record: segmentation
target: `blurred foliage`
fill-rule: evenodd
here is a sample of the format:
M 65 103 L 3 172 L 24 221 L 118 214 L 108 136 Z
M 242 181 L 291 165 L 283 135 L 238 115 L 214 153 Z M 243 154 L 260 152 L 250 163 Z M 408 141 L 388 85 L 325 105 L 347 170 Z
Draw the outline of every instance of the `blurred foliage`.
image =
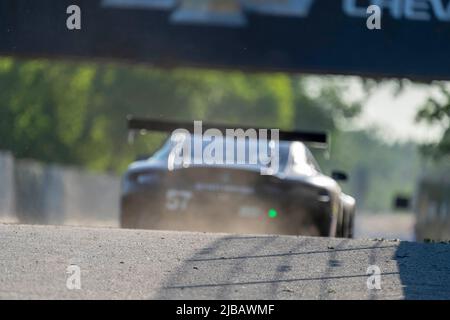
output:
M 279 74 L 245 74 L 241 72 L 229 72 L 185 69 L 161 70 L 139 65 L 125 65 L 58 62 L 43 60 L 16 60 L 0 57 L 0 148 L 10 150 L 19 158 L 34 158 L 42 161 L 81 166 L 94 170 L 121 173 L 136 155 L 150 153 L 160 145 L 165 137 L 161 134 L 148 135 L 145 139 L 137 139 L 134 145 L 128 145 L 125 116 L 129 114 L 165 119 L 194 120 L 206 120 L 223 123 L 275 127 L 285 129 L 326 130 L 332 133 L 333 141 L 331 162 L 321 155 L 317 156 L 327 173 L 332 169 L 347 169 L 352 179 L 345 188 L 351 194 L 357 195 L 364 207 L 370 210 L 388 210 L 393 193 L 404 187 L 406 181 L 413 181 L 418 171 L 418 162 L 414 145 L 387 145 L 379 140 L 369 131 L 344 133 L 348 120 L 359 114 L 361 107 L 359 103 L 348 104 L 342 97 L 347 83 L 321 79 L 318 91 L 313 94 L 307 89 L 308 77 Z
M 440 95 L 442 99 L 438 99 L 432 96 L 428 99 L 427 103 L 418 112 L 416 119 L 419 122 L 424 122 L 433 125 L 439 125 L 443 127 L 444 131 L 441 138 L 438 142 L 434 143 L 425 144 L 421 146 L 422 153 L 426 155 L 430 155 L 439 162 L 448 163 L 450 159 L 450 92 L 449 88 L 445 86 L 445 83 L 439 82 L 435 84 L 439 89 Z
M 138 152 L 149 152 L 157 146 L 163 137 L 139 139 L 136 146 L 130 147 L 126 142 L 126 115 L 130 114 L 164 119 L 205 120 L 235 124 L 278 127 L 289 129 L 296 127 L 333 130 L 337 127 L 335 119 L 356 115 L 358 107 L 345 105 L 339 98 L 339 88 L 324 86 L 319 99 L 310 98 L 302 88 L 303 79 L 290 77 L 284 74 L 248 75 L 238 72 L 201 71 L 185 69 L 159 70 L 136 65 L 129 66 L 106 64 L 99 65 L 52 62 L 44 60 L 18 61 L 0 58 L 0 132 L 3 138 L 0 144 L 1 148 L 12 150 L 17 157 L 29 157 L 41 160 L 86 166 L 95 170 L 122 171 L 131 159 L 132 154 Z

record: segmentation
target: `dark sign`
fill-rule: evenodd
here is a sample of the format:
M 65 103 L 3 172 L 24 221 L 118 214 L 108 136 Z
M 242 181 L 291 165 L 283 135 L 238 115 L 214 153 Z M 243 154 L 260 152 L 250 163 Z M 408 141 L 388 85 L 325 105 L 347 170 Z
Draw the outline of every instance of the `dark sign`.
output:
M 202 67 L 242 69 L 258 71 L 279 71 L 336 74 L 349 74 L 380 77 L 404 77 L 427 80 L 438 79 L 450 79 L 450 0 L 222 0 L 0 0 L 0 54 L 31 57 L 36 56 L 93 59 L 115 59 L 149 63 L 160 66 L 198 66 Z M 375 3 L 382 11 L 381 29 L 369 29 L 366 24 L 368 17 L 367 8 Z M 67 9 L 74 4 L 80 9 L 79 28 L 73 28 L 76 11 Z

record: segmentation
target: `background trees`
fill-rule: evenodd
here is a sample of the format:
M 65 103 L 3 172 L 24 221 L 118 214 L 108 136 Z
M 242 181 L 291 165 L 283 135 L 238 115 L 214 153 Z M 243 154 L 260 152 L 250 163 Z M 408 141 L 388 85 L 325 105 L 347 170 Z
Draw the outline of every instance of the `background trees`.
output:
M 437 143 L 426 144 L 422 146 L 422 153 L 433 156 L 436 160 L 447 161 L 450 159 L 450 89 L 442 82 L 436 82 L 440 93 L 440 100 L 435 97 L 430 97 L 427 102 L 418 113 L 416 119 L 419 122 L 425 122 L 431 125 L 437 125 L 442 126 L 444 130 L 441 138 Z

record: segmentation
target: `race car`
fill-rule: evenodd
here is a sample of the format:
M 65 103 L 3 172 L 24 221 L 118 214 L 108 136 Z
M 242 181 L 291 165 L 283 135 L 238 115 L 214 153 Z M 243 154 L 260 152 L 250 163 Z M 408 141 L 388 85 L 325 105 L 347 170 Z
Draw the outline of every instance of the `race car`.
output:
M 235 131 L 225 125 L 209 124 L 203 126 L 206 132 L 224 133 L 234 132 L 234 136 L 222 135 L 210 136 L 198 133 L 193 124 L 128 117 L 128 127 L 131 133 L 154 131 L 172 132 L 171 137 L 151 156 L 138 159 L 129 166 L 123 177 L 122 186 L 120 221 L 123 228 L 131 228 L 212 232 L 295 235 L 343 237 L 352 237 L 355 211 L 355 199 L 343 192 L 337 181 L 346 181 L 347 175 L 343 172 L 334 171 L 330 177 L 322 173 L 320 168 L 308 147 L 324 147 L 327 143 L 327 134 L 321 133 L 277 130 L 276 140 L 256 138 L 246 135 L 252 128 L 234 125 Z M 213 140 L 222 148 L 223 156 L 234 153 L 229 159 L 236 160 L 240 148 L 249 158 L 262 146 L 277 156 L 277 170 L 269 170 L 275 160 L 271 157 L 268 162 L 210 161 L 195 161 L 195 149 L 206 150 Z M 191 149 L 180 150 L 180 140 Z M 178 154 L 180 162 L 173 161 Z

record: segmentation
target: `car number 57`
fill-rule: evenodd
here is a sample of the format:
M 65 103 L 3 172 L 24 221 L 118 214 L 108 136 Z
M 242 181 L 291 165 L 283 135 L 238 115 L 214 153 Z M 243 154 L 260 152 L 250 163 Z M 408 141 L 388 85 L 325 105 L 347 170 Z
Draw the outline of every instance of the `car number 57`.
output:
M 192 197 L 192 193 L 191 191 L 181 190 L 169 189 L 166 193 L 166 208 L 170 211 L 181 211 L 186 210 L 190 201 Z

